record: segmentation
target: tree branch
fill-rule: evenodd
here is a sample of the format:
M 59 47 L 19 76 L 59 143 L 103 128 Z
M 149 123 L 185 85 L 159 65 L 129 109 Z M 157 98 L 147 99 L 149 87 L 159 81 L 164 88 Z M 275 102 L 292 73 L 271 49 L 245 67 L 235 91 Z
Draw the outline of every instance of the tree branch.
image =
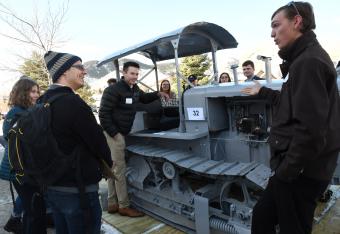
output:
M 57 11 L 52 12 L 52 6 L 50 5 L 50 1 L 48 1 L 48 5 L 47 14 L 43 19 L 40 18 L 38 12 L 38 6 L 34 10 L 34 16 L 32 20 L 27 20 L 17 14 L 13 10 L 9 8 L 4 4 L 0 2 L 0 19 L 8 25 L 16 33 L 0 33 L 0 35 L 24 44 L 28 44 L 33 46 L 44 52 L 46 52 L 54 47 L 58 43 L 57 39 L 57 35 L 61 28 L 61 26 L 64 21 L 68 8 L 69 4 L 69 0 L 65 0 L 65 1 Z

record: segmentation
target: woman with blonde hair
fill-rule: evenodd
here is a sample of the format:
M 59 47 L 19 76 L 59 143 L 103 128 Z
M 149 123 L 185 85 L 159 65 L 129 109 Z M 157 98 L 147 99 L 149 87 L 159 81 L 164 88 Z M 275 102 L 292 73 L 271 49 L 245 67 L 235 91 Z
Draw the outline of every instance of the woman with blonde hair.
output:
M 174 106 L 175 104 L 178 105 L 178 101 L 175 93 L 171 91 L 171 87 L 170 83 L 168 79 L 163 79 L 160 85 L 160 92 L 163 92 L 168 94 L 169 95 L 169 99 L 167 101 L 165 98 L 161 97 L 161 102 L 163 107 L 166 106 Z

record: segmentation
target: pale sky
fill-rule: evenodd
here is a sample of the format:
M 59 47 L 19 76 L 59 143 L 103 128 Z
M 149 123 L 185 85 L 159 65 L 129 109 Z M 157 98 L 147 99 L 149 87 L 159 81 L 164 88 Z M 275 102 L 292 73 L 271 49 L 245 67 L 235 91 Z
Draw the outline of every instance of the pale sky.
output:
M 287 4 L 287 1 L 277 0 L 239 0 L 235 1 L 217 0 L 174 0 L 168 1 L 142 0 L 70 0 L 67 18 L 62 27 L 61 35 L 68 40 L 65 44 L 53 50 L 75 54 L 83 58 L 83 61 L 94 60 L 99 60 L 109 54 L 168 32 L 195 22 L 204 21 L 214 23 L 223 27 L 233 35 L 239 44 L 237 49 L 227 51 L 220 56 L 229 56 L 237 58 L 242 62 L 243 59 L 252 58 L 258 54 L 275 57 L 277 49 L 270 36 L 270 19 L 273 12 L 281 6 Z M 313 5 L 316 19 L 316 33 L 320 42 L 329 53 L 334 61 L 340 60 L 340 0 L 312 0 L 308 1 Z M 0 64 L 14 67 L 22 62 L 13 54 L 26 55 L 30 53 L 31 48 L 20 46 L 0 36 Z M 41 14 L 46 13 L 46 0 L 0 0 L 4 4 L 15 10 L 21 16 L 27 18 L 31 17 L 36 5 Z M 14 75 L 0 71 L 1 81 Z M 6 32 L 7 27 L 0 21 L 0 32 Z M 52 7 L 59 6 L 62 1 L 53 1 Z

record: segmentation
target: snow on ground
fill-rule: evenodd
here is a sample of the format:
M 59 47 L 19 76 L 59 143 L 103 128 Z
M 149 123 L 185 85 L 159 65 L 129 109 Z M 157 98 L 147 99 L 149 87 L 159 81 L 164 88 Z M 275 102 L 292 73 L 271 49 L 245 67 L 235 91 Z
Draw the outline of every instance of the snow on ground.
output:
M 103 221 L 102 223 L 101 230 L 101 234 L 121 234 L 120 232 L 109 224 L 107 224 L 107 223 Z

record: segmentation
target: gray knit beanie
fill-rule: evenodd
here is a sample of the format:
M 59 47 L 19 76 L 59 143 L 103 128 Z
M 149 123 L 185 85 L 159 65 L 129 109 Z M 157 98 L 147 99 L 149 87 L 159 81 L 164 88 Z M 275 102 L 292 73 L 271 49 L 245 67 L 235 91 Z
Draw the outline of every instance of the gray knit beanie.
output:
M 53 83 L 55 83 L 63 73 L 71 67 L 74 63 L 78 61 L 82 61 L 80 57 L 71 54 L 65 53 L 56 52 L 52 51 L 48 51 L 44 56 L 45 63 L 48 70 L 52 79 Z

